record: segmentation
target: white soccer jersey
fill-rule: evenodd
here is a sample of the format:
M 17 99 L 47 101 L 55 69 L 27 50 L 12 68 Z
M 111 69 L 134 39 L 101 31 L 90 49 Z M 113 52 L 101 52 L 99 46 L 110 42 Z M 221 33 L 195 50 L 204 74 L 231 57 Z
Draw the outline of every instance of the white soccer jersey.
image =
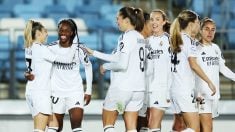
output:
M 150 73 L 148 74 L 152 74 L 150 78 L 151 80 L 149 86 L 149 91 L 155 91 L 161 93 L 166 97 L 169 97 L 169 91 L 171 83 L 171 53 L 169 41 L 169 35 L 166 33 L 162 34 L 164 35 L 158 36 L 152 36 L 148 38 L 150 46 L 151 46 L 151 50 L 149 54 L 147 56 L 148 63 L 146 64 L 148 65 L 147 70 Z
M 170 89 L 172 96 L 178 97 L 176 96 L 185 96 L 183 95 L 191 96 L 192 92 L 194 91 L 195 85 L 195 75 L 190 66 L 188 61 L 189 57 L 197 57 L 197 52 L 196 45 L 189 35 L 185 34 L 186 33 L 181 33 L 181 38 L 182 36 L 183 43 L 181 46 L 181 52 L 177 53 L 178 54 L 173 54 L 171 59 L 172 65 L 172 82 L 171 91 Z
M 58 59 L 57 55 L 56 55 L 50 51 L 49 50 L 45 45 L 38 43 L 33 43 L 32 47 L 28 48 L 25 49 L 25 53 L 26 65 L 28 70 L 26 71 L 32 72 L 30 73 L 34 74 L 35 78 L 33 81 L 28 81 L 26 85 L 26 94 L 37 91 L 46 92 L 50 92 L 50 76 L 52 64 L 52 62 L 56 60 L 57 57 Z
M 65 48 L 60 46 L 59 41 L 55 41 L 49 48 L 57 54 L 61 55 L 66 56 L 69 54 L 71 48 L 76 50 L 74 58 L 72 62 L 70 63 L 65 63 L 58 61 L 54 62 L 53 65 L 53 69 L 51 79 L 52 94 L 56 97 L 67 97 L 75 95 L 79 92 L 83 92 L 84 91 L 83 86 L 83 81 L 80 74 L 80 63 L 82 63 L 83 64 L 85 68 L 87 84 L 86 93 L 90 95 L 92 91 L 91 86 L 92 88 L 92 65 L 87 55 L 80 46 L 78 48 L 78 44 L 74 44 L 70 47 Z
M 216 94 L 213 96 L 211 96 L 212 93 L 207 83 L 197 76 L 196 79 L 196 88 L 198 88 L 199 94 L 200 95 L 207 99 L 218 99 L 220 98 L 220 94 L 219 87 L 220 86 L 219 73 L 220 72 L 226 77 L 234 81 L 235 81 L 235 74 L 226 66 L 225 65 L 225 61 L 223 57 L 220 49 L 216 44 L 212 43 L 211 45 L 201 45 L 201 44 L 197 46 L 198 52 L 199 52 L 197 60 L 198 63 L 201 67 L 205 73 L 215 86 L 216 88 Z
M 144 37 L 138 32 L 134 30 L 129 30 L 131 31 L 127 31 L 120 36 L 118 42 L 117 50 L 115 54 L 111 54 L 111 55 L 101 53 L 97 51 L 94 52 L 94 56 L 96 57 L 110 62 L 103 65 L 106 70 L 111 70 L 112 72 L 112 78 L 110 86 L 110 88 L 116 88 L 121 90 L 132 91 L 144 91 L 145 87 L 145 83 L 144 85 L 145 79 L 144 71 L 145 69 L 144 65 L 145 57 L 144 50 L 145 42 Z

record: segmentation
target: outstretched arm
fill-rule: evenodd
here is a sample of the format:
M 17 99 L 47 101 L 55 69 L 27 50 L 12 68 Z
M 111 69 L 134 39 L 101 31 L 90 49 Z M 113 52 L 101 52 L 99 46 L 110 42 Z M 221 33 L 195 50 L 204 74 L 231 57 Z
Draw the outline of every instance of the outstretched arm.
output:
M 196 61 L 196 57 L 190 57 L 188 58 L 191 69 L 202 79 L 206 82 L 207 82 L 208 85 L 212 92 L 211 96 L 212 94 L 212 96 L 215 95 L 216 91 L 216 89 L 214 85 L 204 72 L 201 68 L 197 63 Z

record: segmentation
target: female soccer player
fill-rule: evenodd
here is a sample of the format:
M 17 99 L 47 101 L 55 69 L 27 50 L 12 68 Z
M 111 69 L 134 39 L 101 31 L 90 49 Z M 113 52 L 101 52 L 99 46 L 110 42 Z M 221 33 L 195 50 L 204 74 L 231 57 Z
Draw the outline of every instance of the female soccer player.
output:
M 203 71 L 197 63 L 196 59 L 197 57 L 197 53 L 196 44 L 189 34 L 193 35 L 198 33 L 200 28 L 198 16 L 196 13 L 190 10 L 183 10 L 177 17 L 172 24 L 170 29 L 171 43 L 173 54 L 171 62 L 172 62 L 172 70 L 173 74 L 172 79 L 171 95 L 174 112 L 177 114 L 182 114 L 185 123 L 188 129 L 183 131 L 199 132 L 200 130 L 198 110 L 196 103 L 195 96 L 195 73 L 201 78 L 205 81 L 208 86 L 209 90 L 211 90 L 211 97 L 216 93 L 216 89 L 212 82 Z
M 137 125 L 137 131 L 143 132 L 142 131 L 148 130 L 148 124 L 147 113 L 148 97 L 148 86 L 147 82 L 145 82 L 145 91 L 143 107 L 139 110 L 138 114 Z M 142 29 L 141 33 L 146 40 L 151 34 L 152 34 L 150 22 L 150 14 L 146 12 L 144 12 L 144 19 L 145 21 L 143 31 Z M 148 54 L 150 48 L 149 43 L 146 43 L 145 47 L 145 51 L 146 51 L 145 57 L 146 59 L 146 55 L 147 53 Z M 145 79 L 146 81 L 148 80 L 146 74 L 147 74 L 145 70 Z M 145 63 L 145 66 L 147 66 L 147 63 Z
M 75 36 L 78 38 L 77 26 L 72 19 L 64 19 L 59 22 L 58 27 L 58 33 L 59 41 L 53 42 L 50 48 L 53 51 L 57 54 L 60 54 L 66 56 L 70 49 L 77 49 L 72 63 L 62 63 L 58 61 L 53 63 L 53 69 L 51 77 L 52 96 L 53 112 L 54 115 L 52 121 L 49 125 L 48 132 L 52 132 L 61 131 L 63 127 L 63 120 L 65 112 L 68 110 L 70 118 L 71 126 L 73 132 L 78 132 L 82 131 L 81 125 L 83 117 L 83 111 L 84 105 L 88 105 L 90 101 L 91 97 L 92 87 L 92 66 L 87 55 L 83 50 L 81 44 L 79 44 L 79 40 L 77 40 L 77 43 L 73 43 Z M 87 84 L 86 91 L 84 94 L 83 81 L 80 74 L 80 63 L 84 64 L 86 76 L 86 82 Z
M 201 28 L 200 32 L 201 36 L 200 44 L 198 46 L 199 56 L 197 59 L 198 64 L 200 65 L 205 73 L 212 81 L 215 84 L 217 93 L 213 96 L 210 96 L 211 92 L 208 88 L 208 86 L 201 78 L 197 77 L 196 80 L 196 88 L 198 88 L 199 96 L 200 99 L 199 104 L 199 109 L 200 121 L 201 131 L 206 132 L 212 132 L 213 130 L 213 125 L 212 121 L 215 117 L 219 116 L 218 107 L 218 103 L 220 96 L 219 88 L 220 84 L 219 75 L 220 72 L 226 77 L 234 81 L 235 81 L 235 74 L 225 65 L 225 61 L 221 52 L 220 48 L 216 44 L 211 41 L 213 41 L 216 30 L 216 25 L 214 21 L 212 19 L 208 18 L 204 18 L 201 22 Z
M 31 20 L 29 20 L 24 31 L 25 51 L 25 56 L 27 68 L 27 72 L 31 74 L 36 76 L 36 78 L 31 78 L 31 80 L 27 81 L 26 88 L 26 100 L 32 114 L 34 122 L 34 132 L 44 132 L 48 121 L 48 117 L 51 113 L 51 102 L 50 95 L 51 97 L 50 76 L 52 64 L 55 61 L 60 61 L 66 63 L 72 62 L 73 57 L 75 54 L 75 50 L 71 49 L 69 50 L 70 52 L 66 57 L 57 55 L 50 51 L 45 44 L 47 37 L 47 31 L 41 23 Z
M 167 20 L 166 14 L 161 10 L 153 10 L 150 15 L 150 21 L 153 33 L 153 35 L 148 38 L 151 49 L 149 55 L 147 55 L 147 65 L 148 65 L 147 69 L 147 73 L 148 73 L 150 77 L 148 78 L 152 81 L 149 81 L 149 103 L 148 110 L 149 108 L 148 118 L 149 116 L 148 123 L 148 128 L 149 128 L 151 132 L 161 131 L 161 122 L 165 111 L 170 105 L 170 96 L 171 76 L 172 78 L 171 71 L 171 52 L 169 39 L 169 34 L 165 32 L 170 26 L 169 22 Z
M 103 126 L 105 132 L 114 132 L 114 125 L 118 115 L 123 113 L 124 120 L 127 132 L 137 132 L 136 128 L 137 124 L 138 110 L 142 107 L 143 103 L 145 86 L 144 82 L 145 78 L 144 70 L 145 70 L 144 64 L 145 58 L 144 50 L 145 42 L 144 38 L 139 32 L 143 30 L 144 25 L 144 21 L 143 14 L 142 10 L 129 7 L 122 7 L 117 14 L 117 23 L 119 30 L 123 32 L 120 36 L 118 40 L 118 44 L 115 53 L 110 55 L 101 53 L 87 48 L 88 52 L 94 56 L 101 59 L 108 61 L 108 63 L 103 64 L 101 67 L 101 73 L 103 73 L 107 70 L 111 70 L 111 83 L 107 94 L 104 103 L 102 116 L 103 120 Z

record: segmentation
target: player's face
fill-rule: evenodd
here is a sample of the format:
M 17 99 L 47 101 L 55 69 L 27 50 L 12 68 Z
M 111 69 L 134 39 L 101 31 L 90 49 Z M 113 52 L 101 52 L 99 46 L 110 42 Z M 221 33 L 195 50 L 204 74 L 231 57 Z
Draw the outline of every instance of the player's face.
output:
M 59 26 L 58 32 L 60 44 L 69 44 L 70 42 L 71 37 L 73 33 L 71 28 L 69 24 L 67 23 L 61 23 Z
M 201 30 L 201 34 L 203 42 L 210 43 L 211 43 L 214 38 L 215 32 L 216 32 L 216 28 L 214 24 L 210 22 L 206 22 L 204 26 L 203 26 Z
M 123 19 L 123 15 L 122 17 L 118 12 L 116 19 L 116 22 L 118 27 L 120 31 L 125 31 L 126 29 L 126 19 Z
M 152 12 L 150 15 L 150 21 L 153 33 L 156 34 L 162 32 L 163 32 L 163 27 L 166 22 L 166 20 L 163 20 L 163 17 L 161 13 L 157 12 Z

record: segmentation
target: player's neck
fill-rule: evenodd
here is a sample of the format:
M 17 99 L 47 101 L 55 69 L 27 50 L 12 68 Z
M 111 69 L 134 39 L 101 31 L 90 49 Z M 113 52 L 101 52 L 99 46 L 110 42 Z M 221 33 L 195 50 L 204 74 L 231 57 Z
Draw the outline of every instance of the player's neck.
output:
M 162 29 L 161 31 L 155 32 L 152 34 L 155 36 L 160 36 L 164 34 L 164 31 Z

